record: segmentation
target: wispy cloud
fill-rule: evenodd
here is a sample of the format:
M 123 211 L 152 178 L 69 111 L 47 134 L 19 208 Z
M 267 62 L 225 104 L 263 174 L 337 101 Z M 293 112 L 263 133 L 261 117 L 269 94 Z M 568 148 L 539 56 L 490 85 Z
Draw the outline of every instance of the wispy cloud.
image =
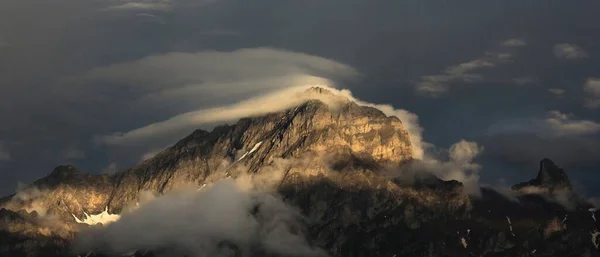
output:
M 474 72 L 481 69 L 495 67 L 499 61 L 505 60 L 508 55 L 498 55 L 492 56 L 488 53 L 486 58 L 478 59 L 459 64 L 446 68 L 441 74 L 422 76 L 416 84 L 415 90 L 419 94 L 430 97 L 438 97 L 447 92 L 451 83 L 462 82 L 473 82 L 483 80 L 483 75 Z
M 513 83 L 519 85 L 537 84 L 538 80 L 536 77 L 528 76 L 524 76 L 522 77 L 517 77 L 512 79 Z
M 600 108 L 600 78 L 588 78 L 583 87 L 583 90 L 586 95 L 584 97 L 584 105 L 588 108 L 592 109 L 596 109 Z
M 247 116 L 258 115 L 291 107 L 303 100 L 294 96 L 298 91 L 311 86 L 332 86 L 334 82 L 330 79 L 340 78 L 345 79 L 357 76 L 358 72 L 351 67 L 320 57 L 268 48 L 258 48 L 223 52 L 212 51 L 193 53 L 172 53 L 144 58 L 136 61 L 95 69 L 87 73 L 83 79 L 121 82 L 131 86 L 131 90 L 138 91 L 141 96 L 132 105 L 137 106 L 154 106 L 169 103 L 187 102 L 192 103 L 204 103 L 206 107 L 176 115 L 164 121 L 126 132 L 100 137 L 100 142 L 111 144 L 120 144 L 176 131 L 186 133 L 202 125 L 218 122 L 228 122 Z
M 258 251 L 265 253 L 264 255 L 326 257 L 326 252 L 321 249 L 313 247 L 307 240 L 302 217 L 298 210 L 288 205 L 277 195 L 268 191 L 262 191 L 245 188 L 245 182 L 228 179 L 207 186 L 200 191 L 195 188 L 188 188 L 168 193 L 150 200 L 140 206 L 137 210 L 122 214 L 119 220 L 109 226 L 87 231 L 79 234 L 74 247 L 76 251 L 86 252 L 93 249 L 116 254 L 121 254 L 135 250 L 160 250 L 167 256 L 223 256 L 231 254 L 238 256 L 247 256 Z M 194 222 L 199 219 L 203 222 Z
M 509 39 L 503 42 L 502 45 L 510 47 L 522 47 L 527 45 L 527 44 L 524 40 L 516 38 L 512 38 L 514 39 Z
M 548 89 L 548 92 L 558 97 L 562 97 L 566 92 L 564 89 L 558 88 L 552 88 Z
M 157 2 L 128 2 L 130 3 L 126 3 L 110 6 L 103 10 L 161 10 L 165 11 L 171 9 L 171 5 L 169 3 Z
M 547 118 L 545 121 L 548 126 L 558 135 L 584 135 L 595 134 L 600 132 L 600 123 L 594 121 L 586 120 L 581 120 L 577 119 L 571 114 L 566 114 L 556 110 L 554 110 L 547 113 Z
M 579 59 L 586 58 L 589 56 L 588 55 L 584 49 L 577 45 L 565 43 L 560 43 L 562 44 L 558 44 L 553 47 L 553 51 L 554 55 L 558 58 L 565 59 Z

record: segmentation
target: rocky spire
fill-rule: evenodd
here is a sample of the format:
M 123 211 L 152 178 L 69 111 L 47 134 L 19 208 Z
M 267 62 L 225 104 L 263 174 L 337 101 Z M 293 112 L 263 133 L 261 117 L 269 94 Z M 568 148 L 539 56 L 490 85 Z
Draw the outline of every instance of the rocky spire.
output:
M 544 158 L 544 159 L 540 161 L 540 167 L 538 175 L 535 179 L 538 185 L 545 187 L 554 188 L 556 189 L 561 188 L 563 189 L 566 188 L 570 189 L 573 188 L 567 175 L 564 171 L 548 158 Z
M 547 189 L 551 192 L 557 190 L 572 190 L 572 186 L 568 177 L 564 170 L 555 164 L 554 162 L 547 158 L 545 158 L 540 161 L 540 166 L 537 177 L 535 179 L 515 185 L 512 189 L 521 189 L 528 186 L 532 186 Z

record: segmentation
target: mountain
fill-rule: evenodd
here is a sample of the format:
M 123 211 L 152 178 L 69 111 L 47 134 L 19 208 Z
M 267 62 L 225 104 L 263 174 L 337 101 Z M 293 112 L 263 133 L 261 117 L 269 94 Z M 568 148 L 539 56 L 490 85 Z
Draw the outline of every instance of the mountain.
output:
M 549 190 L 550 191 L 563 190 L 570 191 L 572 190 L 572 186 L 568 177 L 566 173 L 559 167 L 553 162 L 549 159 L 545 158 L 540 162 L 540 166 L 538 176 L 534 179 L 527 182 L 521 183 L 514 186 L 513 185 L 513 189 L 522 189 L 528 187 L 535 187 Z
M 251 197 L 239 203 L 250 202 L 249 207 L 239 207 L 245 213 L 232 221 L 248 218 L 262 229 L 269 229 L 269 241 L 265 241 L 261 232 L 245 241 L 234 235 L 209 235 L 220 255 L 211 256 L 318 256 L 324 255 L 349 257 L 372 256 L 598 256 L 598 228 L 592 207 L 575 197 L 565 172 L 549 160 L 543 160 L 537 179 L 514 186 L 510 194 L 483 187 L 481 196 L 470 196 L 459 181 L 443 181 L 430 174 L 421 174 L 409 182 L 389 177 L 388 170 L 401 170 L 414 162 L 408 133 L 399 118 L 387 116 L 378 109 L 362 106 L 321 88 L 311 88 L 304 93 L 310 100 L 294 108 L 257 117 L 243 118 L 233 125 L 218 126 L 211 131 L 197 130 L 164 151 L 132 168 L 113 174 L 87 174 L 70 165 L 56 167 L 52 173 L 13 195 L 0 199 L 2 228 L 0 251 L 1 256 L 110 256 L 123 254 L 108 246 L 109 236 L 103 236 L 103 230 L 118 229 L 144 209 L 144 195 L 170 195 L 187 186 L 201 191 L 227 180 L 245 181 L 246 177 L 251 177 L 252 186 L 270 190 L 274 198 Z M 131 256 L 194 256 L 196 250 L 172 237 L 188 235 L 177 231 L 160 246 L 144 245 L 125 254 Z M 71 248 L 81 234 L 92 230 L 92 249 Z M 279 216 L 286 209 L 268 209 L 277 202 L 277 198 L 300 212 L 301 216 Z M 286 245 L 299 238 L 306 247 L 303 251 L 294 248 L 275 251 L 270 242 Z M 208 218 L 191 217 L 188 228 L 208 226 Z M 564 192 L 577 201 L 567 207 L 561 199 Z M 182 210 L 168 210 L 172 212 L 184 212 L 204 206 L 183 205 Z M 273 221 L 286 225 L 281 230 L 271 234 Z M 226 218 L 233 214 L 224 209 L 214 215 Z M 167 206 L 177 206 L 174 198 L 166 198 Z M 144 226 L 169 228 L 155 223 L 143 223 Z M 215 224 L 216 228 L 229 226 Z

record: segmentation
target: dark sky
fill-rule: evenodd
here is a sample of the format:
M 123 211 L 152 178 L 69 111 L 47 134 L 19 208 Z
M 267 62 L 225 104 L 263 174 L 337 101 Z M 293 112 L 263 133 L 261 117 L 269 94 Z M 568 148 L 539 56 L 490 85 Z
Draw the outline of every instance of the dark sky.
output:
M 514 183 L 535 177 L 539 160 L 547 156 L 566 170 L 578 188 L 589 196 L 600 195 L 600 133 L 600 1 L 530 0 L 484 1 L 410 0 L 388 1 L 358 0 L 252 0 L 126 0 L 122 1 L 68 0 L 2 0 L 0 4 L 0 172 L 0 195 L 14 191 L 19 182 L 28 183 L 49 173 L 56 165 L 71 163 L 92 174 L 126 169 L 189 133 L 193 128 L 177 126 L 166 134 L 143 136 L 121 142 L 107 142 L 115 133 L 131 131 L 190 111 L 234 104 L 241 100 L 297 85 L 309 76 L 336 81 L 336 87 L 350 89 L 355 97 L 373 103 L 390 104 L 417 114 L 427 141 L 443 149 L 462 139 L 474 141 L 485 148 L 476 161 L 482 165 L 481 176 L 484 183 Z M 205 122 L 201 127 L 209 127 L 214 124 Z

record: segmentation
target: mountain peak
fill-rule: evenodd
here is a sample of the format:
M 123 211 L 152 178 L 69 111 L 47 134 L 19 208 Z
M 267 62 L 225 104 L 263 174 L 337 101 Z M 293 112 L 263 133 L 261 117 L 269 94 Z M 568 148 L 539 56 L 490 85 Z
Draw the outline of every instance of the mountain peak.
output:
M 551 160 L 547 158 L 545 158 L 540 161 L 540 166 L 537 177 L 535 179 L 514 186 L 514 188 L 519 189 L 528 186 L 532 186 L 549 189 L 551 191 L 564 189 L 571 190 L 572 186 L 568 177 L 564 170 L 558 166 Z
M 51 176 L 63 176 L 75 174 L 82 172 L 78 170 L 75 166 L 71 165 L 61 165 L 59 166 L 58 166 L 52 171 Z
M 330 95 L 335 95 L 331 91 L 322 87 L 318 87 L 314 86 L 316 87 L 312 87 L 306 90 L 305 93 L 312 94 Z
M 569 179 L 565 172 L 553 162 L 549 158 L 544 158 L 540 163 L 540 168 L 536 180 L 542 185 L 561 186 L 570 188 L 571 186 Z

